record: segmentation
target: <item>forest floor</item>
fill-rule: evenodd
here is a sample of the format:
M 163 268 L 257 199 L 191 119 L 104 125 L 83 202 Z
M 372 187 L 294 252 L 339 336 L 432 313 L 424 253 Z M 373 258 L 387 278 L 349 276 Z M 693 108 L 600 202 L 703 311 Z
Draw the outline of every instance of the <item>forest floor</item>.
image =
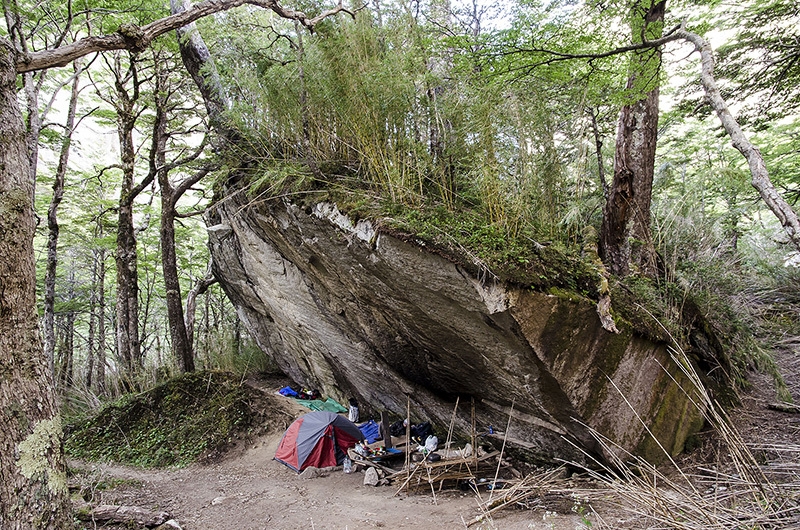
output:
M 472 491 L 446 490 L 433 494 L 428 490 L 416 493 L 397 490 L 397 486 L 364 486 L 364 472 L 345 474 L 339 467 L 307 480 L 273 459 L 279 440 L 292 415 L 298 416 L 308 411 L 275 393 L 282 383 L 277 379 L 259 383 L 275 400 L 275 406 L 285 418 L 274 422 L 269 432 L 253 440 L 243 441 L 211 463 L 195 464 L 185 468 L 146 470 L 123 466 L 72 461 L 70 465 L 84 483 L 103 484 L 104 489 L 95 493 L 101 504 L 130 505 L 169 513 L 184 530 L 357 530 L 377 528 L 463 529 L 481 513 L 478 496 Z M 468 528 L 508 530 L 529 529 L 572 530 L 586 528 L 643 529 L 657 527 L 641 516 L 618 507 L 612 498 L 593 494 L 590 506 L 569 490 L 567 478 L 528 509 L 505 509 Z M 742 407 L 733 412 L 732 419 L 747 444 L 771 462 L 779 461 L 784 469 L 795 469 L 792 479 L 797 483 L 800 461 L 786 462 L 800 457 L 797 445 L 800 434 L 800 415 L 770 410 L 767 405 L 775 401 L 774 385 L 768 375 L 752 374 L 752 387 L 742 395 Z M 712 466 L 724 466 L 724 452 L 713 433 L 705 433 L 700 448 L 680 458 L 679 465 L 687 470 Z M 795 402 L 800 401 L 800 360 L 794 352 L 788 351 L 777 359 Z M 82 528 L 108 528 L 88 522 Z M 484 501 L 490 492 L 480 492 Z M 585 488 L 587 481 L 580 481 L 580 488 Z

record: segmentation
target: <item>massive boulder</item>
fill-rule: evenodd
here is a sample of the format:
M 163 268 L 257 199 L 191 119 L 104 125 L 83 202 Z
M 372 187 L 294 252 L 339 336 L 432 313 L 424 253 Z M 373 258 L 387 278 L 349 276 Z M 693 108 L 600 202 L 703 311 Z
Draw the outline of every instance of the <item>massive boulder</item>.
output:
M 702 424 L 701 415 L 687 396 L 692 387 L 670 357 L 665 344 L 648 341 L 621 321 L 619 334 L 603 329 L 594 303 L 577 295 L 551 295 L 477 276 L 464 267 L 426 249 L 425 242 L 398 238 L 363 220 L 355 224 L 329 202 L 304 208 L 281 200 L 248 204 L 246 199 L 233 195 L 218 203 L 208 227 L 215 274 L 259 346 L 295 381 L 343 401 L 354 395 L 371 412 L 387 410 L 403 418 L 409 405 L 413 421 L 427 418 L 444 434 L 453 422 L 456 433 L 465 436 L 472 432 L 472 408 L 479 432 L 493 425 L 496 439 L 533 461 L 606 459 L 609 448 L 597 443 L 595 431 L 618 446 L 613 451 L 629 452 L 656 461 L 681 450 L 688 435 Z

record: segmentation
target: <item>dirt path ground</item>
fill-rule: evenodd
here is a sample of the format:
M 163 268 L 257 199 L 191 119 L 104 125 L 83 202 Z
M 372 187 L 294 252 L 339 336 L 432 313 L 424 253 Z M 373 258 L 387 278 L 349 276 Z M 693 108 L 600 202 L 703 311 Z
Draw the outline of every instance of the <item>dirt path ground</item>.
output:
M 363 473 L 344 474 L 340 469 L 312 479 L 303 479 L 290 469 L 272 460 L 279 437 L 272 436 L 263 439 L 243 453 L 215 464 L 204 466 L 191 466 L 185 469 L 151 471 L 104 465 L 90 466 L 98 475 L 126 481 L 113 490 L 104 493 L 102 501 L 113 504 L 135 505 L 169 512 L 185 530 L 252 530 L 275 529 L 357 530 L 379 528 L 452 529 L 465 528 L 464 521 L 469 521 L 479 513 L 474 494 L 460 491 L 441 492 L 434 502 L 431 494 L 394 495 L 396 488 L 363 486 Z M 535 528 L 573 529 L 580 526 L 580 517 L 575 514 L 553 514 L 513 511 L 495 518 L 495 526 L 477 525 L 472 528 L 501 528 L 510 530 Z

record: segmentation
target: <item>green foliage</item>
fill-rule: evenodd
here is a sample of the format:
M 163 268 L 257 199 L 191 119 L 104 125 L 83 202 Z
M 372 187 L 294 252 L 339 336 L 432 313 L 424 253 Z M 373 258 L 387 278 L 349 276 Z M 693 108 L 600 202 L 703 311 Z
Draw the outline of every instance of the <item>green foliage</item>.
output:
M 469 28 L 450 28 L 447 16 L 442 21 L 407 10 L 402 4 L 387 4 L 377 13 L 362 9 L 354 20 L 343 17 L 328 21 L 314 35 L 296 34 L 289 25 L 261 23 L 257 15 L 246 20 L 235 13 L 224 17 L 233 29 L 221 37 L 228 44 L 220 49 L 220 70 L 235 78 L 233 118 L 246 133 L 246 147 L 262 165 L 250 174 L 251 193 L 264 197 L 340 186 L 366 191 L 413 208 L 434 201 L 452 210 L 480 203 L 493 223 L 512 233 L 531 230 L 549 239 L 574 239 L 597 206 L 598 184 L 579 172 L 568 174 L 565 165 L 575 160 L 584 164 L 588 154 L 579 141 L 587 133 L 583 103 L 590 86 L 574 62 L 534 71 L 528 80 L 517 77 L 515 86 L 507 83 L 512 76 L 498 76 L 499 63 L 486 62 L 480 50 L 488 47 L 492 34 L 473 34 Z M 321 171 L 311 181 L 297 163 L 307 164 L 311 158 Z M 573 193 L 582 200 L 577 208 L 566 199 Z M 540 31 L 553 33 L 556 22 L 554 18 Z M 252 42 L 271 42 L 270 48 L 254 47 Z M 247 28 L 248 39 L 241 38 L 243 26 Z M 578 114 L 578 122 L 566 118 Z
M 111 461 L 146 467 L 185 466 L 202 457 L 209 457 L 259 425 L 263 412 L 256 403 L 257 392 L 242 384 L 239 378 L 231 374 L 219 372 L 196 372 L 173 379 L 141 394 L 124 396 L 117 401 L 106 406 L 95 416 L 66 427 L 65 451 L 69 456 L 95 461 Z
M 758 125 L 764 126 L 797 110 L 800 105 L 800 46 L 798 39 L 800 32 L 797 25 L 798 9 L 796 3 L 787 0 L 751 1 L 741 3 L 726 17 L 724 27 L 735 30 L 737 34 L 718 50 L 721 58 L 719 73 L 736 84 L 733 92 L 738 100 L 748 101 L 744 113 Z
M 257 374 L 271 374 L 278 375 L 283 373 L 271 358 L 259 348 L 255 341 L 241 336 L 237 339 L 235 335 L 231 337 L 226 333 L 221 333 L 214 339 L 218 347 L 207 348 L 207 352 L 200 361 L 208 369 L 219 370 L 236 374 L 242 377 Z

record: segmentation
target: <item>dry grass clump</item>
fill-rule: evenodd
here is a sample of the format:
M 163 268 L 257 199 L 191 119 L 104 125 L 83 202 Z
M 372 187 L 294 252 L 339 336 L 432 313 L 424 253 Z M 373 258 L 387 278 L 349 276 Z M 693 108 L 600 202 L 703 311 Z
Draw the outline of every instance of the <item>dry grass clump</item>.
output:
M 494 528 L 492 517 L 497 511 L 510 507 L 548 510 L 555 505 L 570 502 L 575 513 L 579 509 L 583 527 L 617 529 L 735 530 L 800 529 L 800 443 L 747 443 L 719 404 L 706 390 L 684 352 L 672 348 L 672 358 L 691 381 L 691 387 L 684 390 L 715 432 L 716 456 L 702 464 L 680 464 L 663 449 L 668 458 L 667 465 L 657 467 L 626 451 L 613 441 L 592 430 L 608 460 L 603 463 L 586 455 L 594 465 L 586 466 L 572 462 L 564 463 L 584 470 L 589 479 L 568 478 L 562 468 L 531 474 L 484 499 L 476 490 L 481 515 L 463 524 L 468 527 L 479 523 Z M 631 520 L 609 523 L 600 515 L 612 511 L 600 507 L 610 506 L 633 516 Z
M 604 486 L 605 491 L 598 490 L 591 494 L 592 498 L 605 500 L 641 518 L 648 528 L 665 528 L 682 530 L 719 529 L 773 529 L 800 528 L 800 445 L 762 447 L 746 443 L 716 401 L 709 395 L 684 353 L 673 349 L 672 357 L 694 384 L 687 392 L 719 438 L 720 450 L 717 466 L 698 467 L 692 472 L 685 471 L 670 457 L 668 466 L 658 468 L 625 451 L 612 441 L 595 432 L 595 436 L 610 457 L 608 463 L 595 462 L 597 468 L 585 468 L 586 472 Z M 767 450 L 784 458 L 770 464 L 756 460 L 753 452 Z

